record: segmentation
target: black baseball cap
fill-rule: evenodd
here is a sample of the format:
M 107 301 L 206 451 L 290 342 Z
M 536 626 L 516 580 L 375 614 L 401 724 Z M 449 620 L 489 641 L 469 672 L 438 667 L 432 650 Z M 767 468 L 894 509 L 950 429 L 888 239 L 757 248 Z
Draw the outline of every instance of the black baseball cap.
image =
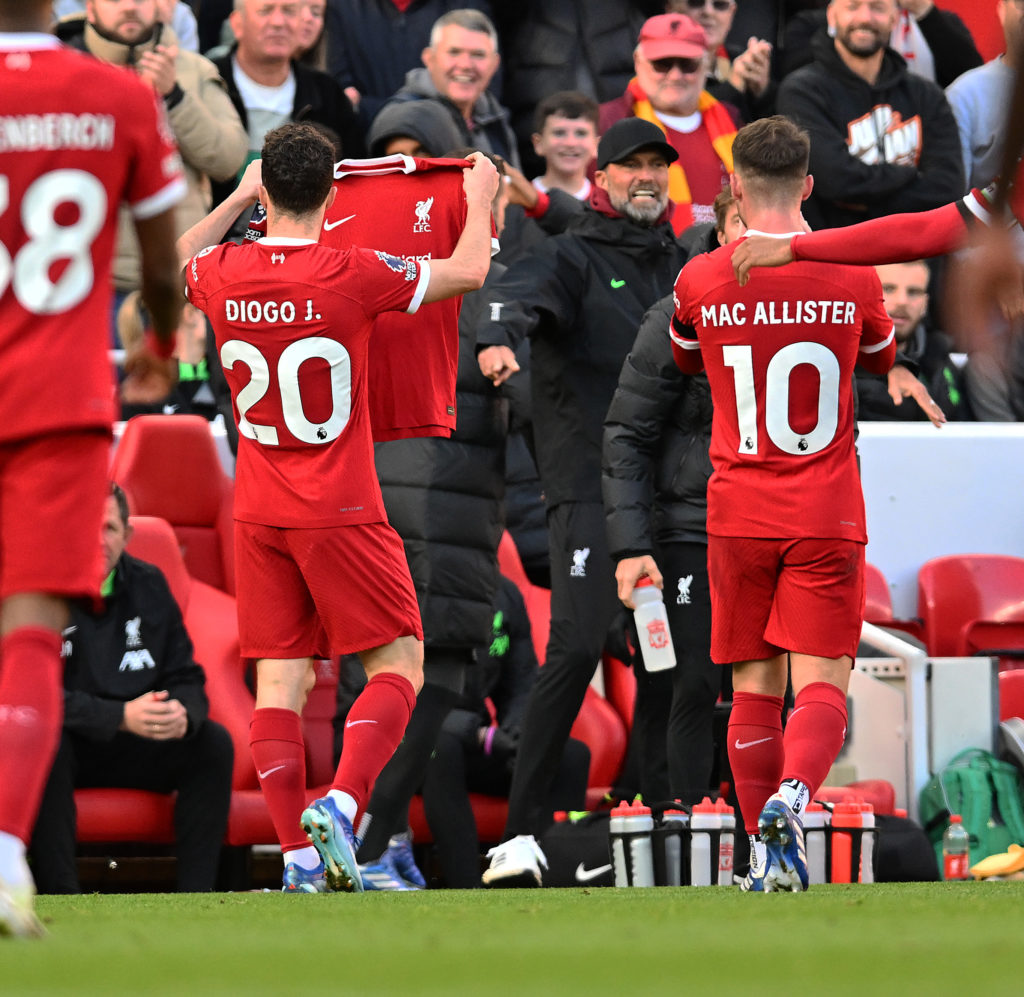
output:
M 657 125 L 637 117 L 621 119 L 605 131 L 599 142 L 597 158 L 597 169 L 605 169 L 608 164 L 618 162 L 642 149 L 655 149 L 664 155 L 667 161 L 671 163 L 678 159 L 678 153 L 665 139 L 665 134 Z

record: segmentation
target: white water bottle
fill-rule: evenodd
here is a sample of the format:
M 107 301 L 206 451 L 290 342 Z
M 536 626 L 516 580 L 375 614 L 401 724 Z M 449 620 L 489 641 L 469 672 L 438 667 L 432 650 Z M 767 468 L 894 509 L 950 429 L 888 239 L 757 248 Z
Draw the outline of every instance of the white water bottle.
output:
M 713 876 L 712 867 L 712 834 L 721 830 L 721 816 L 708 796 L 692 807 L 690 821 L 691 868 L 690 881 L 692 886 L 710 886 L 717 882 L 717 867 Z
M 804 830 L 806 855 L 810 885 L 823 884 L 827 882 L 826 863 L 826 827 L 828 815 L 824 806 L 811 800 L 805 808 L 801 817 Z
M 609 832 L 615 883 L 616 887 L 651 887 L 655 885 L 651 834 L 654 824 L 650 809 L 638 801 L 633 804 L 622 802 L 612 810 L 610 815 Z
M 650 577 L 644 576 L 637 581 L 633 591 L 634 615 L 644 666 L 647 672 L 666 670 L 675 667 L 676 662 L 667 615 L 661 592 L 653 583 Z

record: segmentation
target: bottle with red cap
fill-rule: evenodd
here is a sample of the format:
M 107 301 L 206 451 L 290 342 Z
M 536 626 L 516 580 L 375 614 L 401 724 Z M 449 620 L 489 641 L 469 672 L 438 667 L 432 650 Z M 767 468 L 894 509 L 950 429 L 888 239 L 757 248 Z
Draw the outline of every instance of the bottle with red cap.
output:
M 651 672 L 675 668 L 676 660 L 661 590 L 656 587 L 650 577 L 644 576 L 637 581 L 633 591 L 634 617 L 645 670 Z
M 616 887 L 651 887 L 655 885 L 651 834 L 654 826 L 651 810 L 638 799 L 631 804 L 622 802 L 610 811 L 609 836 L 615 883 Z
M 969 869 L 969 850 L 970 840 L 969 833 L 962 823 L 962 816 L 958 814 L 950 814 L 949 824 L 943 835 L 942 844 L 943 868 L 943 879 L 949 881 L 962 881 L 970 878 Z

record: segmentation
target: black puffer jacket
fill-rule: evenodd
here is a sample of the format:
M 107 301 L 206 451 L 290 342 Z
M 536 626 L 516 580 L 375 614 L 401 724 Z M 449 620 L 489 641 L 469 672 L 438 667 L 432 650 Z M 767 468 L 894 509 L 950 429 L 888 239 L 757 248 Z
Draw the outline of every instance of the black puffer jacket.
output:
M 488 642 L 493 618 L 495 592 L 498 584 L 497 549 L 503 527 L 504 455 L 508 421 L 507 403 L 480 371 L 475 358 L 474 333 L 488 296 L 488 286 L 500 276 L 503 268 L 494 263 L 483 288 L 465 296 L 459 323 L 460 341 L 456 391 L 457 425 L 452 438 L 429 437 L 391 441 L 375 446 L 376 466 L 389 521 L 403 539 L 421 611 L 425 643 L 430 646 L 472 648 Z
M 621 370 L 646 309 L 670 290 L 685 257 L 668 222 L 649 228 L 589 208 L 573 219 L 567 231 L 544 242 L 535 254 L 516 263 L 487 295 L 488 308 L 477 334 L 477 346 L 506 345 L 514 349 L 527 334 L 531 336 L 531 382 L 534 434 L 540 474 L 548 508 L 569 501 L 601 502 L 600 470 L 603 422 Z
M 610 552 L 615 559 L 652 552 L 654 541 L 706 542 L 706 491 L 712 467 L 708 453 L 713 411 L 708 381 L 703 373 L 691 377 L 682 373 L 674 362 L 668 330 L 673 310 L 672 295 L 667 295 L 646 312 L 631 353 L 624 362 L 617 389 L 605 420 L 602 479 Z

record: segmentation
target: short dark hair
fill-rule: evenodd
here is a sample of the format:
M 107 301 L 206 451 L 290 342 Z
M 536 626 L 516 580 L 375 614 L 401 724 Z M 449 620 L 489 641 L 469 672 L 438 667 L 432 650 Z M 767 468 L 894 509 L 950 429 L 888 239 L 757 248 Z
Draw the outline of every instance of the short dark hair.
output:
M 109 490 L 109 495 L 114 498 L 118 509 L 118 513 L 124 526 L 128 527 L 130 514 L 128 499 L 123 489 L 115 482 L 111 480 Z
M 541 132 L 547 119 L 552 116 L 556 116 L 572 119 L 586 119 L 593 124 L 596 132 L 599 125 L 599 106 L 594 99 L 579 91 L 558 91 L 543 98 L 536 107 L 534 118 L 534 132 Z
M 715 217 L 715 230 L 720 233 L 724 232 L 727 215 L 731 207 L 736 203 L 736 199 L 733 195 L 730 186 L 725 186 L 716 196 L 712 205 Z
M 266 133 L 262 151 L 262 181 L 275 208 L 283 213 L 294 216 L 306 215 L 317 209 L 326 201 L 333 182 L 334 166 L 334 149 L 323 133 L 308 123 L 289 123 Z
M 748 179 L 778 182 L 801 182 L 806 175 L 809 161 L 810 142 L 809 133 L 781 114 L 755 120 L 738 131 L 733 142 L 732 153 L 735 170 Z

